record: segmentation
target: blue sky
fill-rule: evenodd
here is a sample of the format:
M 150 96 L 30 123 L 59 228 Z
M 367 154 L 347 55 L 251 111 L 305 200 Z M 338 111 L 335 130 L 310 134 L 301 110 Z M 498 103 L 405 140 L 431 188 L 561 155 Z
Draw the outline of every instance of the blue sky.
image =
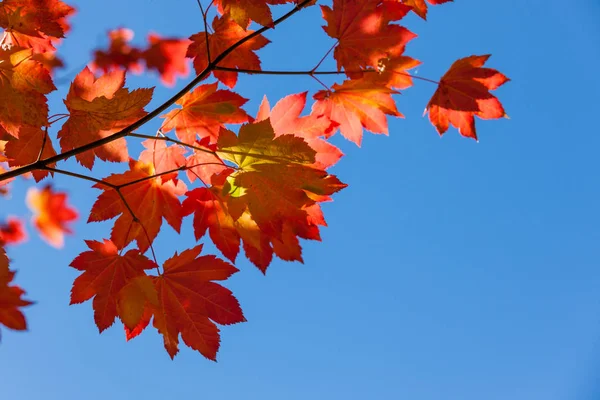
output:
M 242 258 L 238 264 L 242 271 L 227 282 L 241 302 L 249 322 L 224 328 L 217 364 L 186 348 L 171 362 L 153 329 L 127 344 L 119 324 L 99 335 L 93 323 L 91 303 L 68 307 L 70 287 L 78 272 L 66 266 L 86 247 L 82 239 L 99 239 L 108 236 L 109 224 L 83 224 L 98 191 L 83 182 L 58 177 L 56 186 L 67 191 L 83 216 L 62 251 L 49 248 L 30 231 L 29 243 L 9 250 L 19 283 L 38 304 L 26 310 L 31 330 L 23 334 L 4 330 L 0 347 L 0 385 L 3 397 L 23 400 L 164 398 L 275 399 L 547 400 L 600 398 L 598 374 L 600 363 L 600 191 L 597 126 L 600 55 L 600 4 L 595 0 L 563 1 L 553 0 L 459 1 L 430 9 L 429 23 L 410 16 L 404 23 L 420 36 L 407 47 L 407 53 L 425 62 L 415 73 L 426 78 L 439 78 L 455 59 L 473 54 L 493 54 L 488 65 L 505 73 L 512 81 L 497 91 L 511 120 L 477 121 L 480 143 L 460 137 L 454 129 L 441 138 L 421 114 L 435 87 L 422 81 L 399 97 L 398 105 L 406 120 L 390 120 L 390 137 L 366 134 L 361 150 L 338 136 L 334 140 L 347 155 L 332 171 L 350 186 L 324 207 L 329 227 L 323 230 L 323 242 L 304 243 L 304 265 L 274 262 L 265 278 Z M 201 30 L 201 17 L 195 1 L 107 0 L 100 2 L 76 2 L 80 9 L 73 21 L 73 31 L 60 50 L 74 71 L 89 61 L 92 48 L 106 45 L 105 30 L 124 25 L 134 30 L 139 44 L 150 30 L 164 35 L 187 36 Z M 273 42 L 261 54 L 265 69 L 311 68 L 331 44 L 321 30 L 320 11 L 312 7 L 267 35 Z M 249 100 L 245 109 L 254 114 L 264 93 L 273 102 L 287 94 L 321 89 L 310 78 L 243 77 L 236 89 Z M 181 239 L 168 230 L 160 237 L 158 258 L 163 260 L 193 244 L 191 224 L 188 218 Z M 10 201 L 2 203 L 1 215 L 27 215 L 23 200 L 26 184 L 17 184 Z M 127 78 L 130 88 L 158 85 L 152 106 L 167 98 L 172 89 L 163 88 L 154 76 Z M 62 85 L 50 104 L 59 113 L 68 85 Z M 98 176 L 106 175 L 111 168 L 98 168 Z

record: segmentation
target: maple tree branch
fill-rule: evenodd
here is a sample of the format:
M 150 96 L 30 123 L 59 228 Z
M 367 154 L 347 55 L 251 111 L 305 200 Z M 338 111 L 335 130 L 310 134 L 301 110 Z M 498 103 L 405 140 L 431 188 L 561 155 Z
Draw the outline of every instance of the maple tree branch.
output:
M 4 173 L 0 174 L 0 182 L 16 177 L 35 170 L 42 169 L 49 164 L 53 164 L 85 152 L 110 143 L 127 135 L 157 117 L 171 106 L 215 70 L 219 63 L 239 47 L 250 40 L 275 27 L 300 11 L 314 0 L 304 0 L 299 3 L 291 10 L 279 18 L 275 20 L 271 26 L 264 26 L 241 39 L 219 54 L 211 63 L 183 88 L 159 106 L 135 122 L 113 134 L 48 158 L 43 160 L 39 160 L 33 163 L 10 170 Z
M 51 167 L 43 166 L 38 169 L 45 170 L 51 172 L 65 175 L 89 181 L 109 187 L 116 190 L 118 189 L 118 187 L 110 183 L 104 181 L 100 179 L 94 178 L 94 177 L 69 171 Z

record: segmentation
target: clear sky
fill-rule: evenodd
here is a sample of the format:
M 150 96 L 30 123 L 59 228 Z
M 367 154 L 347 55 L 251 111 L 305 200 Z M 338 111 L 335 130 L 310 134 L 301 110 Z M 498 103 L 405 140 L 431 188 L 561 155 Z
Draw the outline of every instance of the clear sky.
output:
M 38 304 L 25 310 L 31 330 L 23 334 L 4 330 L 0 347 L 0 398 L 26 400 L 163 399 L 167 398 L 291 400 L 321 399 L 500 400 L 600 399 L 600 223 L 599 136 L 596 121 L 599 112 L 600 4 L 597 0 L 560 1 L 556 0 L 460 0 L 431 9 L 428 23 L 411 16 L 404 21 L 419 37 L 407 47 L 407 53 L 425 62 L 415 73 L 437 79 L 455 59 L 473 54 L 493 53 L 489 63 L 513 80 L 496 92 L 512 119 L 477 122 L 480 142 L 462 138 L 453 129 L 441 139 L 421 113 L 436 87 L 422 81 L 399 97 L 399 108 L 408 118 L 390 121 L 390 137 L 367 134 L 361 149 L 337 136 L 334 141 L 347 155 L 332 171 L 350 186 L 324 207 L 329 227 L 323 230 L 323 243 L 304 242 L 304 265 L 275 262 L 265 277 L 240 257 L 241 272 L 227 282 L 241 302 L 249 322 L 224 328 L 217 364 L 184 347 L 172 362 L 153 328 L 126 344 L 120 324 L 99 335 L 93 321 L 91 303 L 69 307 L 69 289 L 78 272 L 67 266 L 85 247 L 83 240 L 107 237 L 109 224 L 84 224 L 97 191 L 83 183 L 60 177 L 56 187 L 67 190 L 83 216 L 61 252 L 43 244 L 30 227 L 29 243 L 9 249 L 18 282 Z M 185 37 L 203 29 L 195 0 L 76 1 L 80 9 L 73 21 L 73 31 L 60 49 L 70 66 L 58 76 L 77 70 L 90 59 L 90 48 L 107 45 L 105 30 L 122 25 L 133 29 L 140 44 L 148 32 Z M 331 43 L 321 31 L 320 11 L 314 6 L 267 35 L 274 43 L 260 53 L 265 69 L 311 68 Z M 244 77 L 236 89 L 250 100 L 245 108 L 253 115 L 264 93 L 273 103 L 286 94 L 321 89 L 309 78 Z M 157 248 L 161 261 L 192 245 L 191 223 L 187 218 L 181 240 L 166 228 Z M 27 215 L 23 200 L 26 184 L 17 184 L 11 201 L 2 203 L 1 215 Z M 128 87 L 158 86 L 152 106 L 167 98 L 172 89 L 163 88 L 155 77 L 130 77 Z M 51 110 L 60 112 L 68 84 L 51 101 Z

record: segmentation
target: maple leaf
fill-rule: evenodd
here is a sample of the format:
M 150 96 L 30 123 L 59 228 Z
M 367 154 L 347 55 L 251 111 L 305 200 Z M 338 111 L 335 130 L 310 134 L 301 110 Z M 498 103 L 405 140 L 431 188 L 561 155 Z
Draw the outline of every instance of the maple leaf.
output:
M 96 79 L 89 68 L 85 67 L 77 76 L 71 85 L 65 101 L 70 116 L 64 124 L 58 134 L 62 151 L 68 151 L 106 137 L 124 128 L 147 114 L 143 109 L 151 100 L 153 88 L 145 89 L 137 89 L 131 92 L 123 87 L 125 83 L 125 71 L 110 72 Z M 127 161 L 128 155 L 126 141 L 123 137 L 110 143 L 76 155 L 77 161 L 90 170 L 94 164 L 95 157 L 108 161 L 118 162 Z
M 426 107 L 425 113 L 429 113 L 429 119 L 436 128 L 440 135 L 446 132 L 450 124 L 456 127 L 462 136 L 477 139 L 474 116 L 484 119 L 496 119 L 507 116 L 500 101 L 489 91 L 496 89 L 508 81 L 508 78 L 496 70 L 482 67 L 491 55 L 482 56 L 471 56 L 457 60 L 443 76 L 436 91 Z
M 0 244 L 0 324 L 10 329 L 23 331 L 27 329 L 27 324 L 24 316 L 20 308 L 34 303 L 21 298 L 25 293 L 19 286 L 10 285 L 14 277 L 15 273 L 9 270 L 9 261 L 4 249 Z
M 25 124 L 37 127 L 46 126 L 48 110 L 46 95 L 56 89 L 48 72 L 39 62 L 32 60 L 32 49 L 26 49 L 22 50 L 14 48 L 10 50 L 0 49 L 0 99 L 4 99 L 0 108 L 0 128 L 14 137 L 18 138 L 21 125 Z
M 312 108 L 312 114 L 326 116 L 333 121 L 339 124 L 339 128 L 343 136 L 360 146 L 362 141 L 363 127 L 373 133 L 388 134 L 386 115 L 398 117 L 404 116 L 397 109 L 391 95 L 399 93 L 382 85 L 378 87 L 369 77 L 359 79 L 347 80 L 341 84 L 334 84 L 331 91 L 321 90 L 314 95 L 315 102 Z
M 153 277 L 146 275 L 142 275 L 134 278 L 125 286 L 119 291 L 117 299 L 117 310 L 119 317 L 123 323 L 127 334 L 127 340 L 140 334 L 147 325 L 152 316 L 152 312 L 150 306 L 158 306 L 158 294 L 154 285 Z
M 197 179 L 199 179 L 207 185 L 211 182 L 213 175 L 223 173 L 230 169 L 216 153 L 217 145 L 209 143 L 211 137 L 206 137 L 194 144 L 193 154 L 187 157 L 187 169 L 186 173 L 188 178 L 192 183 Z
M 280 100 L 271 110 L 266 96 L 264 97 L 259 109 L 256 121 L 261 121 L 269 117 L 276 136 L 291 134 L 303 138 L 307 143 L 316 153 L 314 167 L 321 169 L 325 169 L 335 164 L 344 155 L 339 149 L 321 137 L 327 135 L 337 124 L 324 115 L 319 115 L 311 114 L 307 116 L 300 116 L 305 106 L 307 92 L 297 94 L 289 95 Z
M 221 128 L 226 124 L 234 124 L 247 122 L 250 118 L 246 112 L 241 108 L 248 100 L 235 93 L 228 90 L 218 90 L 218 83 L 201 85 L 186 94 L 175 103 L 182 107 L 173 110 L 161 116 L 165 120 L 162 125 L 161 130 L 165 132 L 175 129 L 176 136 L 183 142 L 190 144 L 195 144 L 197 135 L 203 138 L 208 137 L 212 143 L 216 142 Z
M 13 167 L 24 166 L 36 162 L 38 158 L 43 159 L 49 158 L 57 154 L 53 147 L 52 143 L 45 132 L 40 128 L 27 125 L 24 125 L 20 128 L 18 140 L 11 140 L 7 142 L 5 154 L 8 159 L 9 166 Z M 32 171 L 33 178 L 38 182 L 50 174 L 47 170 L 40 170 Z M 53 168 L 56 163 L 51 163 L 47 166 Z
M 149 46 L 142 54 L 148 69 L 154 69 L 158 71 L 161 77 L 161 81 L 167 86 L 172 87 L 175 83 L 176 76 L 180 75 L 184 77 L 189 74 L 188 62 L 186 56 L 188 47 L 191 42 L 187 39 L 171 38 L 162 38 L 156 34 L 151 34 L 148 36 Z
M 113 71 L 116 69 L 123 68 L 126 70 L 130 70 L 135 73 L 141 73 L 143 69 L 141 62 L 143 56 L 142 52 L 138 49 L 129 45 L 134 36 L 134 32 L 126 28 L 118 28 L 108 32 L 109 41 L 109 47 L 107 51 L 97 50 L 94 53 L 94 60 L 90 63 L 89 67 L 92 72 L 102 71 L 107 72 Z
M 46 185 L 41 191 L 36 188 L 30 188 L 27 193 L 26 201 L 28 206 L 33 213 L 32 222 L 39 232 L 42 238 L 53 247 L 62 248 L 64 244 L 64 234 L 71 234 L 72 232 L 67 225 L 78 218 L 78 214 L 75 209 L 66 204 L 67 200 L 67 193 L 59 192 L 55 192 L 50 185 Z
M 368 67 L 377 67 L 379 60 L 383 58 L 400 56 L 404 51 L 406 44 L 417 36 L 404 27 L 390 23 L 391 21 L 400 20 L 412 9 L 407 6 L 394 0 L 333 0 L 333 8 L 321 6 L 323 17 L 328 23 L 323 28 L 329 36 L 338 40 L 334 53 L 339 72 L 343 69 L 349 73 Z
M 212 24 L 214 32 L 208 35 L 208 38 L 211 60 L 213 60 L 235 44 L 253 32 L 252 30 L 247 30 L 237 24 L 226 15 L 221 17 L 215 17 Z M 260 69 L 260 61 L 258 57 L 254 52 L 271 42 L 262 35 L 258 35 L 240 45 L 223 59 L 219 64 L 219 66 L 231 68 L 250 69 Z M 187 52 L 187 57 L 192 58 L 195 71 L 199 74 L 208 67 L 209 62 L 208 58 L 206 41 L 207 39 L 205 32 L 200 32 L 190 37 L 191 43 Z M 237 73 L 225 71 L 213 71 L 214 76 L 220 81 L 228 87 L 233 88 L 237 81 Z
M 111 234 L 111 239 L 118 248 L 123 248 L 135 239 L 141 252 L 145 252 L 158 234 L 162 225 L 163 217 L 175 231 L 179 232 L 182 220 L 181 205 L 178 199 L 186 190 L 185 186 L 182 181 L 175 182 L 171 180 L 165 182 L 159 177 L 154 177 L 155 173 L 153 166 L 131 160 L 129 166 L 130 170 L 120 174 L 113 174 L 102 180 L 120 189 L 118 190 L 102 184 L 97 184 L 92 187 L 104 190 L 92 207 L 88 222 L 104 221 L 118 216 Z
M 313 193 L 320 196 L 328 196 L 346 187 L 334 176 L 328 174 L 324 171 L 301 165 L 291 164 L 287 165 L 265 164 L 255 164 L 252 171 L 241 172 L 234 175 L 233 190 L 239 190 L 240 195 L 229 199 L 231 205 L 242 201 L 263 233 L 276 237 L 280 237 L 283 227 L 283 220 L 300 221 L 306 220 L 307 216 L 304 207 L 309 206 L 315 203 L 310 194 Z
M 337 178 L 311 166 L 314 162 L 315 151 L 301 138 L 290 135 L 275 136 L 269 120 L 242 125 L 238 136 L 227 130 L 222 130 L 217 146 L 217 151 L 222 158 L 236 164 L 238 169 L 231 169 L 212 177 L 212 188 L 195 189 L 187 193 L 183 205 L 183 214 L 188 215 L 194 213 L 194 229 L 197 240 L 208 233 L 219 250 L 231 261 L 235 261 L 241 242 L 249 259 L 264 273 L 271 261 L 274 253 L 284 260 L 302 260 L 297 236 L 308 239 L 319 240 L 318 230 L 308 211 L 316 202 L 328 200 L 330 195 L 345 187 Z
M 64 68 L 64 64 L 61 58 L 56 55 L 56 52 L 46 52 L 44 53 L 33 53 L 32 59 L 40 63 L 49 71 L 52 76 L 55 70 Z
M 3 0 L 0 4 L 0 27 L 5 30 L 4 46 L 11 46 L 31 48 L 37 53 L 42 53 L 55 50 L 52 41 L 63 37 L 69 28 L 66 18 L 74 13 L 75 9 L 60 0 Z
M 27 240 L 27 234 L 24 228 L 23 222 L 19 219 L 15 217 L 8 217 L 5 223 L 0 223 L 0 245 L 14 245 L 19 244 Z
M 282 164 L 289 163 L 296 163 L 308 165 L 315 162 L 315 152 L 302 138 L 287 134 L 276 138 L 270 120 L 266 120 L 242 125 L 237 136 L 232 132 L 226 129 L 222 129 L 217 143 L 218 153 L 221 158 L 232 162 L 242 169 L 251 169 L 255 164 L 270 163 Z
M 240 237 L 235 222 L 229 213 L 225 201 L 219 197 L 219 193 L 213 189 L 205 188 L 196 188 L 191 191 L 186 193 L 186 198 L 183 202 L 182 209 L 184 215 L 189 215 L 194 213 L 194 218 L 193 223 L 196 240 L 198 240 L 208 232 L 212 241 L 225 257 L 234 262 L 239 251 L 240 243 Z
M 164 273 L 155 279 L 155 286 L 158 293 L 158 306 L 154 311 L 154 325 L 163 336 L 166 349 L 172 359 L 178 352 L 179 334 L 187 346 L 198 351 L 208 359 L 215 360 L 220 344 L 219 330 L 214 322 L 225 325 L 246 321 L 237 300 L 229 290 L 212 281 L 226 279 L 239 270 L 232 265 L 211 255 L 199 256 L 202 249 L 202 244 L 179 254 L 176 254 L 164 263 Z
M 83 273 L 75 279 L 71 292 L 71 299 L 70 304 L 82 303 L 93 298 L 94 320 L 100 332 L 111 326 L 117 316 L 128 321 L 130 325 L 136 325 L 138 321 L 131 322 L 131 315 L 127 312 L 119 313 L 117 303 L 126 304 L 127 300 L 127 295 L 119 297 L 121 291 L 136 278 L 145 276 L 144 270 L 156 268 L 156 264 L 147 258 L 134 248 L 121 255 L 116 245 L 108 239 L 102 242 L 85 240 L 90 250 L 82 253 L 74 259 L 70 265 Z M 135 294 L 129 293 L 133 297 L 135 302 Z
M 414 84 L 411 75 L 406 71 L 420 65 L 421 62 L 410 57 L 405 56 L 401 56 L 391 59 L 381 59 L 378 65 L 377 74 L 373 73 L 366 78 L 372 81 L 376 84 L 382 84 L 393 89 L 405 89 L 410 87 Z
M 399 0 L 403 3 L 411 7 L 413 12 L 414 12 L 422 18 L 426 20 L 428 8 L 427 3 L 423 0 Z M 434 5 L 438 5 L 453 1 L 454 0 L 427 0 L 428 3 Z
M 229 14 L 230 18 L 243 28 L 246 28 L 252 20 L 264 26 L 273 26 L 273 20 L 269 5 L 278 5 L 292 2 L 292 0 L 214 0 L 220 14 Z
M 163 181 L 172 180 L 178 177 L 178 171 L 177 171 L 166 174 L 164 173 L 175 170 L 186 165 L 185 148 L 179 145 L 167 146 L 166 141 L 160 140 L 149 139 L 141 143 L 147 149 L 141 152 L 138 160 L 143 163 L 152 164 L 156 174 L 163 174 L 161 176 Z

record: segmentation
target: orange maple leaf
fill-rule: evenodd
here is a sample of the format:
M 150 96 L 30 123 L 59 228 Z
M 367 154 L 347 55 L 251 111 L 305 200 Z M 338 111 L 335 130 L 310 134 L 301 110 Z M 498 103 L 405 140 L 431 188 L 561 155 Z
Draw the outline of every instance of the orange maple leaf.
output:
M 362 141 L 363 127 L 373 133 L 388 134 L 386 115 L 398 117 L 403 117 L 396 107 L 391 95 L 399 93 L 382 85 L 378 85 L 367 77 L 359 79 L 347 80 L 341 84 L 334 84 L 331 91 L 321 90 L 314 95 L 315 102 L 312 109 L 312 114 L 319 115 L 324 115 L 338 124 L 341 134 L 348 139 L 360 146 Z
M 212 24 L 214 32 L 208 35 L 210 54 L 212 60 L 242 39 L 253 32 L 252 30 L 247 30 L 237 24 L 226 15 L 221 17 L 215 17 Z M 219 66 L 231 68 L 250 69 L 260 69 L 260 60 L 254 51 L 258 50 L 271 42 L 262 35 L 258 35 L 242 44 L 224 58 L 219 64 Z M 191 43 L 188 49 L 187 57 L 193 58 L 193 63 L 196 73 L 201 73 L 208 65 L 208 58 L 205 32 L 200 32 L 190 37 Z M 228 87 L 233 88 L 237 81 L 237 72 L 213 71 L 214 76 L 220 81 Z
M 426 20 L 428 8 L 427 3 L 423 0 L 399 0 L 403 3 L 411 7 L 412 7 L 413 11 L 422 18 Z M 427 0 L 427 2 L 433 5 L 437 5 L 442 4 L 453 1 L 454 0 Z
M 177 74 L 185 78 L 189 73 L 188 61 L 186 57 L 187 50 L 191 42 L 187 39 L 171 38 L 162 38 L 156 34 L 151 34 L 148 36 L 149 46 L 142 54 L 148 69 L 159 71 L 162 83 L 169 87 L 174 86 Z
M 185 156 L 186 150 L 183 146 L 175 144 L 168 147 L 166 141 L 149 139 L 141 143 L 147 150 L 142 151 L 137 161 L 153 165 L 156 174 L 163 174 L 161 176 L 163 181 L 171 180 L 177 178 L 178 174 L 178 171 L 170 172 L 186 165 L 186 158 Z
M 27 165 L 35 162 L 39 159 L 44 159 L 49 158 L 57 154 L 53 147 L 52 142 L 46 137 L 46 133 L 40 128 L 27 125 L 23 125 L 20 129 L 18 140 L 11 140 L 7 142 L 5 154 L 8 159 L 9 166 L 14 167 Z M 32 174 L 37 183 L 50 173 L 46 170 L 34 170 Z M 55 163 L 47 165 L 54 168 Z
M 215 0 L 219 13 L 226 14 L 241 27 L 246 28 L 252 20 L 264 26 L 272 26 L 273 22 L 272 16 L 269 5 L 278 5 L 292 2 L 294 0 Z
M 337 61 L 337 66 L 339 71 L 343 69 L 349 73 L 355 72 L 366 67 L 377 67 L 379 60 L 383 58 L 400 56 L 404 51 L 406 44 L 417 36 L 404 27 L 390 23 L 391 21 L 400 20 L 412 9 L 399 2 L 379 0 L 333 0 L 333 8 L 321 6 L 323 17 L 328 23 L 323 28 L 328 35 L 338 40 L 334 53 L 334 57 Z
M 67 226 L 67 224 L 77 219 L 78 215 L 77 211 L 66 204 L 67 198 L 66 193 L 60 192 L 55 192 L 50 185 L 46 185 L 41 191 L 36 188 L 30 188 L 27 194 L 26 200 L 28 206 L 34 214 L 32 218 L 32 222 L 39 232 L 42 238 L 51 245 L 57 248 L 62 248 L 64 244 L 64 234 L 71 234 L 72 232 Z
M 246 112 L 241 108 L 248 100 L 235 93 L 228 90 L 218 90 L 218 83 L 201 85 L 186 94 L 175 103 L 182 107 L 173 110 L 161 116 L 164 120 L 161 129 L 165 132 L 175 129 L 176 136 L 183 142 L 190 144 L 195 144 L 197 135 L 201 138 L 208 137 L 212 143 L 216 142 L 221 128 L 226 124 L 235 124 L 247 122 L 250 118 Z
M 164 273 L 154 280 L 158 296 L 158 306 L 154 310 L 154 327 L 163 335 L 165 347 L 172 359 L 178 352 L 179 334 L 186 345 L 199 352 L 209 359 L 215 360 L 220 344 L 219 330 L 215 324 L 228 325 L 245 321 L 240 305 L 230 290 L 212 281 L 225 280 L 238 271 L 234 266 L 211 255 L 199 256 L 202 249 L 202 244 L 179 254 L 176 254 L 164 263 Z
M 377 84 L 382 84 L 393 89 L 407 89 L 413 85 L 413 81 L 411 75 L 406 71 L 420 65 L 421 61 L 405 56 L 400 56 L 393 58 L 381 59 L 378 66 L 377 73 L 372 73 L 367 78 Z
M 90 250 L 82 253 L 74 259 L 70 265 L 83 273 L 75 279 L 71 292 L 71 299 L 70 304 L 82 303 L 93 298 L 94 320 L 100 332 L 111 326 L 117 316 L 126 321 L 130 319 L 128 313 L 120 312 L 118 305 L 120 294 L 135 278 L 145 276 L 144 270 L 156 268 L 156 264 L 147 258 L 134 248 L 121 255 L 116 245 L 108 239 L 103 242 L 85 240 Z M 129 324 L 134 326 L 139 322 L 139 320 Z M 126 298 L 120 302 L 126 304 Z
M 75 12 L 74 8 L 59 0 L 5 0 L 0 3 L 0 27 L 6 30 L 2 45 L 26 48 L 32 48 L 37 54 L 55 50 L 52 42 L 62 38 L 70 28 L 65 19 Z
M 9 50 L 0 49 L 0 99 L 2 99 L 2 107 L 0 107 L 0 129 L 17 138 L 19 137 L 19 128 L 25 124 L 37 127 L 45 126 L 47 122 L 48 109 L 46 95 L 56 89 L 47 69 L 37 61 L 32 60 L 32 49 L 21 50 L 17 48 Z
M 65 152 L 111 135 L 148 114 L 143 109 L 151 100 L 153 88 L 145 89 L 137 89 L 131 92 L 123 87 L 125 83 L 125 71 L 110 72 L 97 79 L 87 66 L 77 76 L 71 85 L 65 101 L 70 116 L 64 124 L 58 134 L 62 151 Z M 105 161 L 122 162 L 128 160 L 126 140 L 122 138 L 110 143 L 76 155 L 77 161 L 87 168 L 93 168 L 95 156 Z
M 207 185 L 211 183 L 213 175 L 223 173 L 230 169 L 216 153 L 217 148 L 216 144 L 209 144 L 210 137 L 206 137 L 201 140 L 196 142 L 194 145 L 193 153 L 187 157 L 187 165 L 188 169 L 186 172 L 188 178 L 192 183 L 197 179 L 199 179 Z
M 255 121 L 261 121 L 269 117 L 276 136 L 291 134 L 303 138 L 312 149 L 316 151 L 314 167 L 321 169 L 325 169 L 335 164 L 344 154 L 336 147 L 322 138 L 324 136 L 328 136 L 337 123 L 331 121 L 327 116 L 311 114 L 307 116 L 300 116 L 306 104 L 306 100 L 307 92 L 287 96 L 280 100 L 271 110 L 266 96 L 264 97 Z
M 34 303 L 21 298 L 25 293 L 19 286 L 10 285 L 14 277 L 15 273 L 9 270 L 9 260 L 5 252 L 4 248 L 0 245 L 0 324 L 10 329 L 23 331 L 27 329 L 27 324 L 24 316 L 20 308 Z
M 88 222 L 104 221 L 118 216 L 111 233 L 111 239 L 118 248 L 123 248 L 135 239 L 141 252 L 145 252 L 158 234 L 162 225 L 163 217 L 174 230 L 179 233 L 182 219 L 181 204 L 177 198 L 187 190 L 182 181 L 175 182 L 171 180 L 165 182 L 159 177 L 154 177 L 155 173 L 153 166 L 131 160 L 129 166 L 130 170 L 120 174 L 113 174 L 102 180 L 120 189 L 118 190 L 98 183 L 92 187 L 103 190 L 92 207 Z
M 462 136 L 477 139 L 474 116 L 484 119 L 496 119 L 507 116 L 500 101 L 489 92 L 508 82 L 508 78 L 496 70 L 482 67 L 491 55 L 483 56 L 472 56 L 457 60 L 441 79 L 438 88 L 426 107 L 425 113 L 429 113 L 429 119 L 436 128 L 440 135 L 446 132 L 451 124 L 457 128 Z

